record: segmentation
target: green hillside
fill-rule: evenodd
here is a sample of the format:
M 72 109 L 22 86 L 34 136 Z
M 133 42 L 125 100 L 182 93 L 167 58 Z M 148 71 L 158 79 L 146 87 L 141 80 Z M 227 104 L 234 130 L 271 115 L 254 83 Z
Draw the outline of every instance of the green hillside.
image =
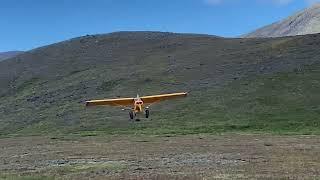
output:
M 320 86 L 320 56 L 318 52 L 320 47 L 320 35 L 314 35 L 269 39 L 228 39 L 204 35 L 151 32 L 120 32 L 108 34 L 80 37 L 27 52 L 17 57 L 0 63 L 0 135 L 16 134 L 21 135 L 46 134 L 80 134 L 84 135 L 107 134 L 164 134 L 215 133 L 228 132 L 298 134 L 319 134 L 319 115 L 320 111 L 318 90 Z M 103 107 L 87 108 L 83 105 L 85 100 L 93 99 L 134 96 L 138 93 L 142 95 L 147 95 L 172 92 L 185 91 L 191 92 L 189 97 L 152 106 L 150 119 L 137 123 L 128 122 L 128 113 L 118 108 Z

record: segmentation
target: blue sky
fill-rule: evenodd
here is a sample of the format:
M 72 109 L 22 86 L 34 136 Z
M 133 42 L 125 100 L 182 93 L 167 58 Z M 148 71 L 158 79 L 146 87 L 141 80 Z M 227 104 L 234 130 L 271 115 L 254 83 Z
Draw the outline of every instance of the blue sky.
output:
M 37 47 L 88 34 L 106 33 L 117 31 L 139 31 L 143 30 L 152 31 L 164 31 L 188 33 L 200 33 L 231 37 L 240 35 L 283 18 L 310 5 L 316 0 L 1 0 L 0 9 L 0 51 L 19 50 L 29 50 Z

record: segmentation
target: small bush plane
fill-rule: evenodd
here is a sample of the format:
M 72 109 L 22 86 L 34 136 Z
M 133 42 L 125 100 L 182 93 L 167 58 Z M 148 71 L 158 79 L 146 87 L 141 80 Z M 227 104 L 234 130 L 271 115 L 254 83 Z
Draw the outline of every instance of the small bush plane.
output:
M 86 101 L 86 106 L 107 106 L 105 105 L 114 106 L 126 107 L 131 106 L 131 108 L 125 108 L 122 110 L 130 110 L 129 114 L 130 118 L 130 120 L 132 120 L 136 118 L 137 114 L 140 114 L 144 112 L 145 118 L 149 118 L 150 113 L 149 109 L 150 105 L 159 102 L 159 101 L 168 100 L 175 98 L 182 97 L 186 97 L 188 93 L 185 92 L 181 93 L 176 93 L 168 94 L 156 95 L 139 97 L 139 95 L 138 94 L 136 98 L 124 98 L 110 99 L 96 100 Z M 140 119 L 136 119 L 137 122 Z

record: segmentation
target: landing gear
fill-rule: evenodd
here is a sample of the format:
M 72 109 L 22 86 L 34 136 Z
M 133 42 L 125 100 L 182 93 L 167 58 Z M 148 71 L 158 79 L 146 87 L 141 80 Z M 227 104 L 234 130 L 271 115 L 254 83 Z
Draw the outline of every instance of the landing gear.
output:
M 133 120 L 135 116 L 135 113 L 132 111 L 130 111 L 129 114 L 130 120 Z
M 149 118 L 150 112 L 147 108 L 145 111 L 145 117 L 148 118 Z
M 133 111 L 130 111 L 129 114 L 130 120 L 140 121 L 140 119 L 135 117 L 138 115 Z
M 132 120 L 139 121 L 140 121 L 138 114 L 133 110 L 131 110 L 129 111 L 129 115 L 131 122 Z M 145 118 L 149 118 L 150 114 L 150 113 L 149 109 L 146 109 L 145 112 Z M 141 114 L 142 116 L 142 113 L 138 113 Z

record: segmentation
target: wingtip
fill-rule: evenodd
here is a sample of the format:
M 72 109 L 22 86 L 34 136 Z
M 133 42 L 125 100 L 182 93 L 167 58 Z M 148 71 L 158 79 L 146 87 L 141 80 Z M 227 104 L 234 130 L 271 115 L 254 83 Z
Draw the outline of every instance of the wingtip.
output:
M 188 92 L 184 92 L 184 95 L 187 96 L 188 96 Z

